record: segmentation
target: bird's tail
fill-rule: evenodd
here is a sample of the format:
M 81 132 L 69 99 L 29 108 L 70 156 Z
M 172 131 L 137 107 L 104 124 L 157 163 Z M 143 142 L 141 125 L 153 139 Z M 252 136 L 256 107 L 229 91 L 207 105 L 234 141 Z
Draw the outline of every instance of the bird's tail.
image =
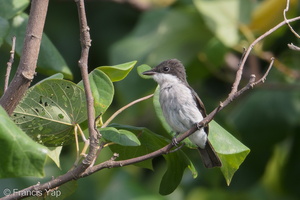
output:
M 206 168 L 221 167 L 222 165 L 221 161 L 217 155 L 210 142 L 207 139 L 207 142 L 205 148 L 203 149 L 199 147 L 198 148 L 199 151 L 201 156 L 202 160 L 203 163 Z

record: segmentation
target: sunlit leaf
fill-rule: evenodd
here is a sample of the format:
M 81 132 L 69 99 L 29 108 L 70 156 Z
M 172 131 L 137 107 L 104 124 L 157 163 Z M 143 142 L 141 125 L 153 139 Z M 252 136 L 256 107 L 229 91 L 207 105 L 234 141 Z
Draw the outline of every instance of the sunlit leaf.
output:
M 196 7 L 203 16 L 205 21 L 207 25 L 225 45 L 230 46 L 236 45 L 239 41 L 238 28 L 239 10 L 239 6 L 240 0 L 229 0 L 225 1 L 213 0 L 209 1 L 203 0 L 193 0 Z
M 2 107 L 0 105 L 0 164 L 0 177 L 3 178 L 11 177 L 30 176 L 35 176 L 40 177 L 44 176 L 44 164 L 46 159 L 47 153 L 47 148 L 35 142 L 18 127 L 12 121 Z
M 132 69 L 137 62 L 138 61 L 134 61 L 126 63 L 125 63 L 113 66 L 104 66 L 96 68 L 102 71 L 110 78 L 112 82 L 115 82 L 123 80 L 128 74 Z
M 151 69 L 151 67 L 145 64 L 141 65 L 137 67 L 137 71 L 140 76 L 141 77 L 145 79 L 151 79 L 152 77 L 151 76 L 143 75 L 142 73 L 146 71 Z
M 112 101 L 114 94 L 114 88 L 112 83 L 108 76 L 105 73 L 98 69 L 94 69 L 89 75 L 89 79 L 93 96 L 94 98 L 94 102 L 95 114 L 96 116 L 101 115 L 105 112 L 110 105 Z M 78 84 L 79 87 L 83 88 L 83 84 L 81 80 Z
M 86 102 L 84 92 L 82 89 L 75 84 L 69 81 L 59 79 L 55 80 L 52 79 L 44 81 L 30 89 L 27 94 L 16 108 L 12 116 L 12 118 L 17 125 L 33 139 L 47 146 L 58 146 L 68 144 L 74 141 L 74 137 L 73 130 L 76 123 L 80 123 L 87 119 L 86 112 Z
M 141 144 L 137 137 L 132 132 L 125 130 L 121 129 L 119 130 L 115 128 L 111 127 L 106 127 L 108 128 L 102 128 L 98 131 L 100 131 L 102 136 L 107 140 L 121 145 L 124 146 L 138 146 Z
M 256 7 L 252 13 L 252 19 L 250 25 L 249 23 L 249 28 L 253 31 L 255 31 L 259 33 L 262 33 L 270 29 L 280 22 L 283 21 L 283 10 L 285 9 L 286 5 L 286 1 L 280 0 L 270 0 L 266 1 L 261 1 L 261 3 L 257 6 Z M 290 9 L 288 15 L 291 11 L 292 10 L 297 9 L 298 0 L 290 0 L 290 4 L 289 7 Z
M 239 169 L 239 167 L 243 162 L 251 150 L 234 137 L 222 127 L 214 121 L 213 121 L 209 123 L 210 127 L 210 130 L 209 137 L 208 137 L 214 148 L 220 158 L 222 162 L 222 165 L 221 170 L 225 179 L 227 183 L 227 185 L 229 185 L 235 172 Z
M 17 14 L 21 12 L 27 8 L 30 2 L 30 0 L 9 0 L 11 1 L 4 0 L 0 0 L 0 16 L 6 19 L 10 19 L 11 18 Z
M 48 147 L 48 151 L 47 156 L 48 154 L 49 158 L 51 158 L 57 166 L 59 168 L 61 168 L 60 164 L 60 160 L 59 159 L 62 148 L 62 146 L 57 146 L 59 147 Z

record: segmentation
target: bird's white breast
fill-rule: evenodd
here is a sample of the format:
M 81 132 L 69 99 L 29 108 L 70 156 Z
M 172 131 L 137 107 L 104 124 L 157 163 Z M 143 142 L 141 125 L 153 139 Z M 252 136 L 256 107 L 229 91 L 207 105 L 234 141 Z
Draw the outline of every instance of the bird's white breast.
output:
M 167 121 L 173 129 L 177 132 L 183 132 L 191 128 L 192 125 L 199 122 L 204 118 L 198 109 L 195 101 L 193 97 L 190 89 L 183 84 L 180 80 L 173 76 L 168 74 L 158 74 L 153 77 L 160 85 L 160 103 L 162 107 L 163 112 Z

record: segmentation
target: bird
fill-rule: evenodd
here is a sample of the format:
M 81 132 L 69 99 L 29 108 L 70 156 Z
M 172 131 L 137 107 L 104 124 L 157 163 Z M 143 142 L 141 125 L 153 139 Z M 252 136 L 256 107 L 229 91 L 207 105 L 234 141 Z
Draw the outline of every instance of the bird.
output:
M 203 120 L 206 115 L 206 111 L 203 103 L 197 94 L 189 84 L 188 84 L 184 65 L 177 59 L 170 59 L 162 62 L 150 70 L 143 72 L 143 75 L 152 76 L 159 86 L 159 100 L 162 111 L 167 123 L 177 135 L 181 133 L 181 134 L 189 130 L 193 126 Z M 208 139 L 209 128 L 208 124 L 193 133 L 189 137 L 192 143 L 196 145 L 200 153 L 203 164 L 206 168 L 221 167 L 222 163 L 216 152 Z M 176 145 L 176 135 L 172 140 Z

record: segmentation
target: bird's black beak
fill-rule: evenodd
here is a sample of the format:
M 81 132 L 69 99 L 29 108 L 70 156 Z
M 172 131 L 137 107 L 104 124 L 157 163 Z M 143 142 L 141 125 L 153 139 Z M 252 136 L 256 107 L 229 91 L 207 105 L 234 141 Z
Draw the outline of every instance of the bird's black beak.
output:
M 141 74 L 151 76 L 157 73 L 153 70 L 155 69 L 151 69 L 151 70 L 146 71 Z

